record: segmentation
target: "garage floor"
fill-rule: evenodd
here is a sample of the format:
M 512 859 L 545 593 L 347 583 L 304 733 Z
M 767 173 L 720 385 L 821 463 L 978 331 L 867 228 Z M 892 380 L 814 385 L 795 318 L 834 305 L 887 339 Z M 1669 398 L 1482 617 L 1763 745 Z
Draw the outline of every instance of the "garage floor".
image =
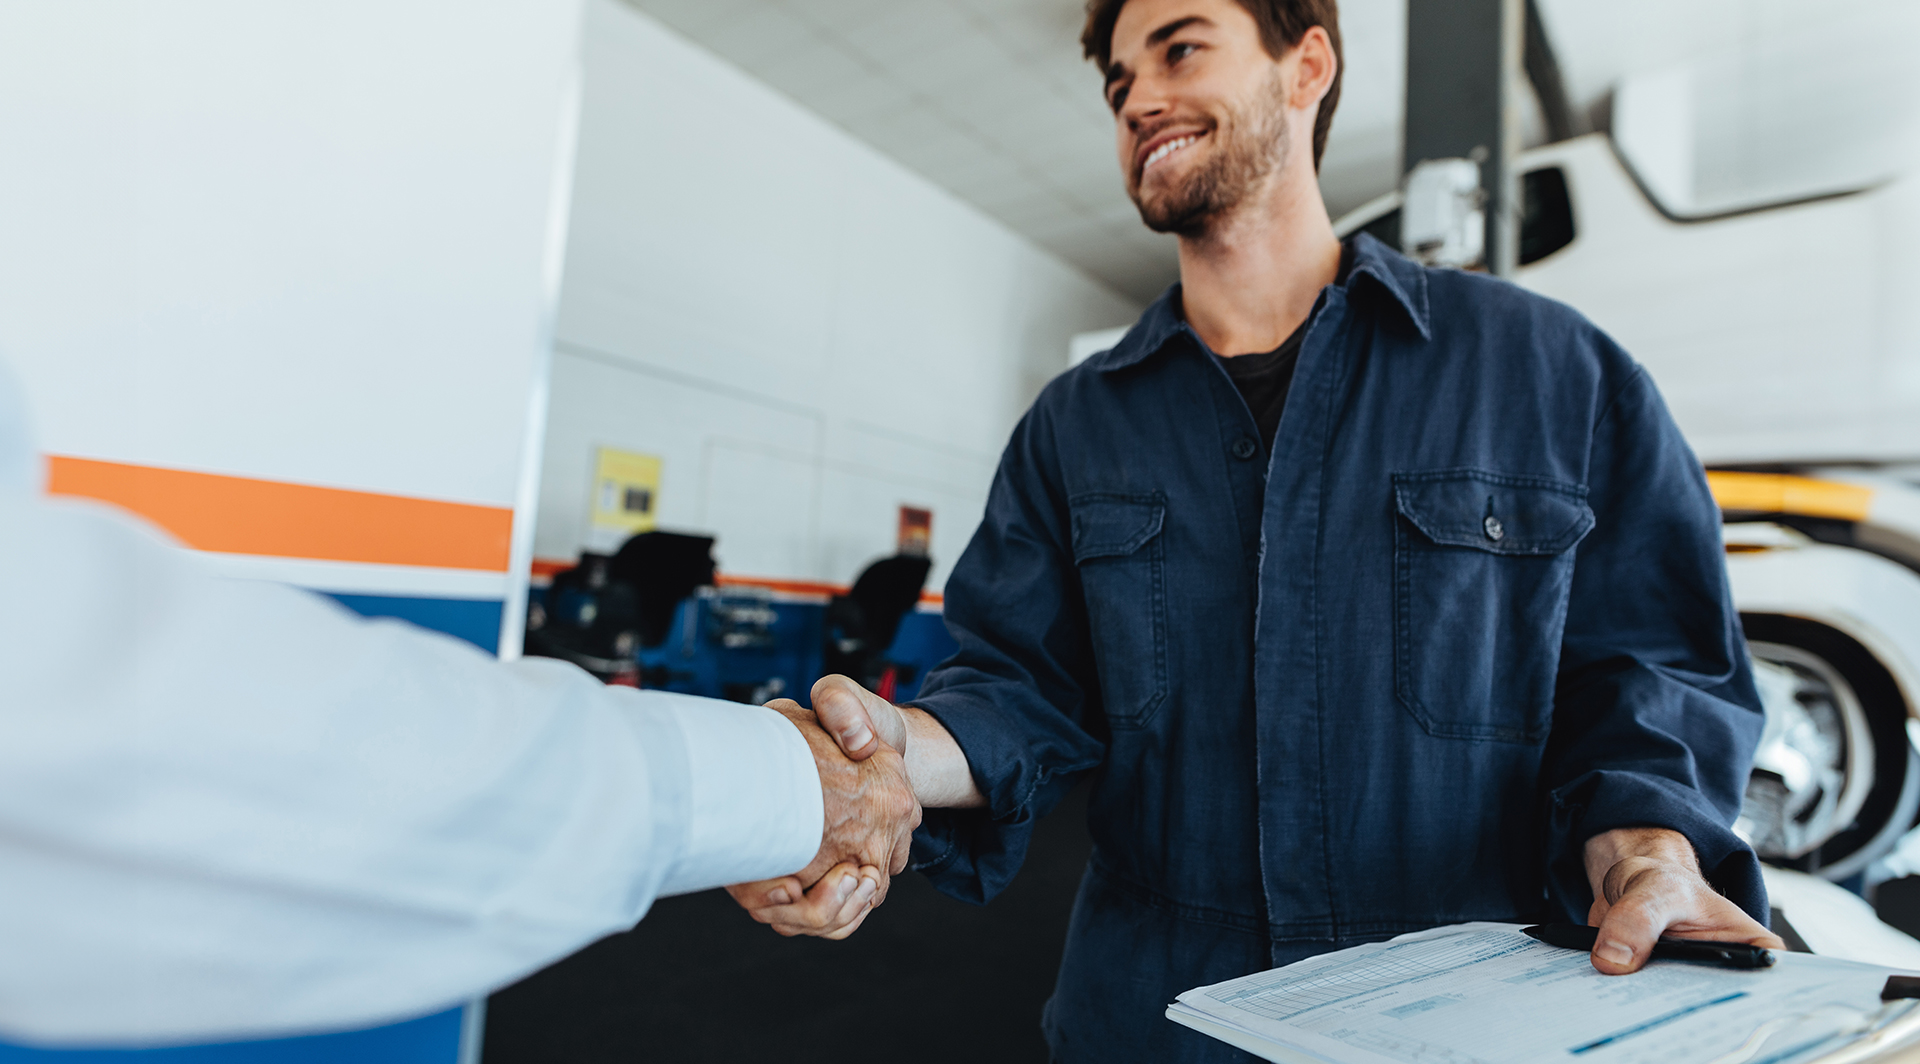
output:
M 781 1060 L 783 1064 L 844 1064 L 868 1044 L 887 1046 L 894 1057 L 933 1064 L 1045 1062 L 1046 1054 L 1038 1033 L 1039 1011 L 1051 990 L 1071 901 L 1088 853 L 1084 788 L 1039 826 L 1031 856 L 1018 880 L 988 908 L 969 906 L 938 894 L 917 874 L 899 877 L 888 903 L 846 942 L 780 938 L 748 918 L 719 891 L 665 900 L 633 931 L 609 938 L 492 997 L 487 1020 L 485 1064 Z M 1920 876 L 1881 885 L 1875 901 L 1882 920 L 1920 938 Z

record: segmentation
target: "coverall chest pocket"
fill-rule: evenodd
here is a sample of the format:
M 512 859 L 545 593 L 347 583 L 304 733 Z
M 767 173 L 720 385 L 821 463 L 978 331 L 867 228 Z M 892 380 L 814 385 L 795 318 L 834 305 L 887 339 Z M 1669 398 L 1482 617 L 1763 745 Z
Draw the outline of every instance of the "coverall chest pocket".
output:
M 1583 487 L 1543 477 L 1510 475 L 1474 470 L 1395 473 L 1395 680 L 1397 697 L 1429 734 L 1444 737 L 1538 743 L 1548 732 L 1575 555 L 1573 548 L 1595 524 Z
M 1070 498 L 1072 546 L 1083 590 L 1103 703 L 1109 723 L 1116 728 L 1144 727 L 1168 696 L 1168 647 L 1164 536 L 1165 498 L 1158 492 L 1149 494 L 1090 493 Z

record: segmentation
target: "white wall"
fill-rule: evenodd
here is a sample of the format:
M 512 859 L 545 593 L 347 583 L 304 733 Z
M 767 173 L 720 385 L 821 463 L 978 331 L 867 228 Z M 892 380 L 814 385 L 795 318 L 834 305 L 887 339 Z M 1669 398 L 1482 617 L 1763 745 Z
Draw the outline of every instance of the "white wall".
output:
M 866 561 L 893 551 L 899 504 L 930 506 L 934 512 L 932 587 L 939 587 L 979 520 L 992 473 L 1011 427 L 1047 379 L 1064 369 L 1070 335 L 1134 318 L 1139 309 L 774 91 L 616 0 L 589 0 L 585 37 L 585 83 L 570 239 L 561 304 L 536 545 L 540 557 L 572 558 L 585 541 L 594 447 L 604 445 L 663 456 L 660 526 L 716 534 L 722 570 L 752 576 L 847 582 Z
M 512 559 L 488 571 L 341 562 L 336 556 L 290 557 L 271 549 L 224 552 L 216 561 L 232 570 L 339 591 L 508 600 L 503 645 L 516 646 L 533 492 L 536 396 L 543 384 L 570 165 L 581 12 L 579 0 L 341 0 L 326 4 L 260 4 L 231 0 L 99 0 L 0 4 L 0 352 L 24 380 L 45 451 L 56 456 L 465 504 L 515 513 Z M 259 512 L 216 513 L 235 528 L 261 525 Z
M 542 274 L 565 99 L 574 75 L 578 9 L 537 0 L 470 5 L 448 0 L 351 0 L 314 7 L 204 0 L 0 4 L 0 350 L 26 382 L 45 449 L 54 453 L 511 507 L 545 298 Z

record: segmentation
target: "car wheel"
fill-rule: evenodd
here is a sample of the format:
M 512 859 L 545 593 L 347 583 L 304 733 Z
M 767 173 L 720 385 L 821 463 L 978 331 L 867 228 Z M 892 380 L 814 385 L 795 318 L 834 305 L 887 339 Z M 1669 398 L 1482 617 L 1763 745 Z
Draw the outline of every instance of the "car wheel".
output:
M 1839 881 L 1855 876 L 1894 845 L 1920 811 L 1920 763 L 1907 734 L 1907 707 L 1890 673 L 1859 643 L 1830 627 L 1802 619 L 1767 615 L 1742 615 L 1767 720 L 1736 827 L 1765 861 Z

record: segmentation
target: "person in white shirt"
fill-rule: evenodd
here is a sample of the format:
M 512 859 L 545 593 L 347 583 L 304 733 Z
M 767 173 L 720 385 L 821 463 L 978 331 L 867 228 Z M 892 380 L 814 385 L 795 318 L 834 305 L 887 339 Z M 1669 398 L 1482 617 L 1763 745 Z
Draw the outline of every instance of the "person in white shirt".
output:
M 884 899 L 889 876 L 902 870 L 919 810 L 897 755 L 852 763 L 795 703 L 762 708 L 603 685 L 554 660 L 497 661 L 462 642 L 390 621 L 363 621 L 317 596 L 284 586 L 222 578 L 139 523 L 99 505 L 44 498 L 20 391 L 0 366 L 0 925 L 0 1040 L 57 1044 L 179 1043 L 362 1027 L 428 1013 L 498 987 L 642 918 L 654 897 L 787 874 L 796 868 L 820 919 L 845 924 Z

